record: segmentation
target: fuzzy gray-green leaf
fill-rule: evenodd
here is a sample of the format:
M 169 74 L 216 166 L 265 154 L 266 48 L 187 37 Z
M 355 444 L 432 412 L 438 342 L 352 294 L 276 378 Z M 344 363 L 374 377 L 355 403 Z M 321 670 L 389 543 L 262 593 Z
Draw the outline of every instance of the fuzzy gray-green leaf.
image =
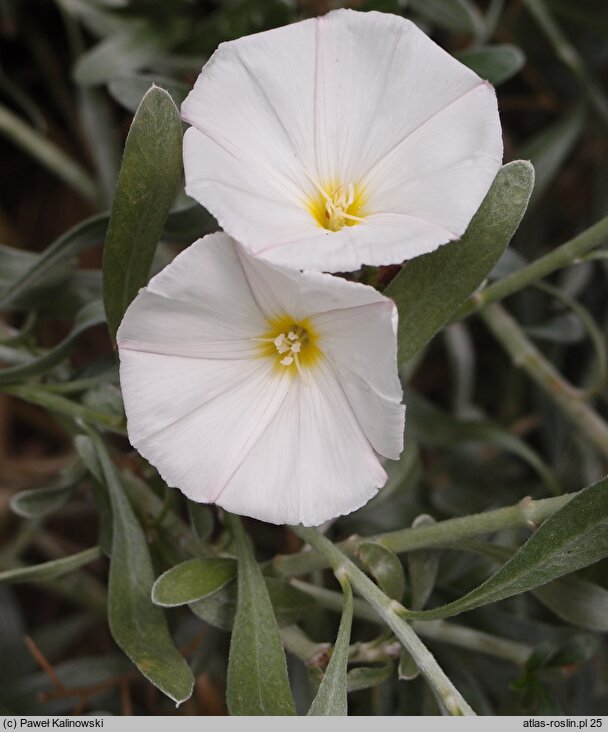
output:
M 160 88 L 152 87 L 144 97 L 134 117 L 127 139 L 109 224 L 103 259 L 103 295 L 110 333 L 114 337 L 126 309 L 141 287 L 147 283 L 153 256 L 181 176 L 181 152 L 182 128 L 178 110 L 169 94 Z
M 189 559 L 168 570 L 157 579 L 152 589 L 152 599 L 155 604 L 166 607 L 178 606 L 198 601 L 216 592 L 233 579 L 236 574 L 236 563 L 232 559 L 214 558 Z
M 399 312 L 398 344 L 399 348 L 399 363 L 404 364 L 420 350 L 451 317 L 470 294 L 481 285 L 500 257 L 516 230 L 525 212 L 534 183 L 534 171 L 529 162 L 516 161 L 503 166 L 498 173 L 486 197 L 460 240 L 447 244 L 433 252 L 408 262 L 387 288 L 385 294 L 395 301 Z
M 515 75 L 523 66 L 526 58 L 520 48 L 512 45 L 501 45 L 467 49 L 456 54 L 456 58 L 474 71 L 482 78 L 487 80 L 494 85 L 498 85 Z
M 330 660 L 316 695 L 308 712 L 308 716 L 346 716 L 348 712 L 347 705 L 347 671 L 350 639 L 353 613 L 353 598 L 350 584 L 345 577 L 342 582 L 344 602 L 340 624 L 336 641 Z
M 379 544 L 371 542 L 365 542 L 357 546 L 357 555 L 376 581 L 381 590 L 392 599 L 401 601 L 405 590 L 405 577 L 403 567 L 400 560 L 395 553 Z
M 35 565 L 11 569 L 0 573 L 0 584 L 14 584 L 24 582 L 53 580 L 63 576 L 93 561 L 101 556 L 101 551 L 99 547 L 92 547 L 75 554 Z
M 295 715 L 295 708 L 289 684 L 285 656 L 275 616 L 261 571 L 253 555 L 249 541 L 237 517 L 229 518 L 235 537 L 238 555 L 238 594 L 236 615 L 231 640 L 228 665 L 226 698 L 230 715 Z
M 441 607 L 421 612 L 406 612 L 407 617 L 422 619 L 444 618 L 530 590 L 596 562 L 608 555 L 608 477 L 582 491 L 559 511 L 548 519 L 514 555 L 491 577 L 466 595 Z
M 152 603 L 150 595 L 154 579 L 152 564 L 145 536 L 124 491 L 120 477 L 101 440 L 95 433 L 91 432 L 91 437 L 110 498 L 114 523 L 109 583 L 109 624 L 114 639 L 145 677 L 178 704 L 189 698 L 193 687 L 193 677 L 188 665 L 176 648 L 169 633 L 163 610 Z

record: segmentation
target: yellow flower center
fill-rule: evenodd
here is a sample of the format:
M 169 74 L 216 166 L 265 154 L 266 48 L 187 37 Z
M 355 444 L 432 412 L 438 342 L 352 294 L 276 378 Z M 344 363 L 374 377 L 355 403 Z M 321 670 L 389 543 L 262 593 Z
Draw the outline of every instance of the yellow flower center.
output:
M 308 318 L 297 321 L 289 315 L 283 315 L 269 322 L 269 330 L 261 337 L 252 339 L 260 344 L 260 355 L 274 360 L 276 369 L 281 372 L 287 371 L 293 375 L 303 375 L 303 371 L 313 366 L 321 358 L 321 353 L 317 345 L 318 337 Z
M 310 199 L 308 206 L 310 212 L 320 226 L 331 231 L 339 231 L 345 226 L 355 226 L 363 221 L 364 196 L 360 186 L 351 183 L 343 185 L 324 187 L 314 183 L 318 190 L 318 195 Z

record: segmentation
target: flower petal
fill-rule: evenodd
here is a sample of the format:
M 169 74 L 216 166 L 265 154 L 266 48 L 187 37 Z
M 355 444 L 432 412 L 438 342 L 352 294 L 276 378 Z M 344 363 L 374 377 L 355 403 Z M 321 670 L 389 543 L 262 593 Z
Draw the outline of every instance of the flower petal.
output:
M 147 287 L 142 289 L 130 307 L 118 331 L 117 338 L 119 348 L 195 358 L 252 358 L 256 352 L 256 345 L 251 339 L 265 332 L 268 324 L 253 297 L 231 239 L 222 233 L 211 235 L 200 240 L 179 254 L 170 265 L 152 279 Z
M 255 448 L 257 442 L 274 419 L 287 394 L 288 378 L 277 378 L 271 363 L 267 360 L 243 361 L 226 361 L 183 358 L 121 349 L 120 376 L 127 417 L 128 433 L 131 444 L 155 467 L 170 486 L 177 487 L 193 500 L 201 502 L 214 502 L 246 455 Z M 255 494 L 250 483 L 249 491 Z
M 386 474 L 363 432 L 336 377 L 326 365 L 314 370 L 306 385 L 300 380 L 293 381 L 285 400 L 275 417 L 258 440 L 255 450 L 249 452 L 218 498 L 217 503 L 230 511 L 274 523 L 318 525 L 329 519 L 355 510 L 366 503 L 386 481 Z
M 446 242 L 461 236 L 488 189 L 500 165 L 502 145 L 494 91 L 480 78 L 436 45 L 410 22 L 391 14 L 338 10 L 321 17 L 221 45 L 204 69 L 182 109 L 184 118 L 195 126 L 185 136 L 184 157 L 188 192 L 212 211 L 225 229 L 255 254 L 270 261 L 295 267 L 331 271 L 355 270 L 363 264 L 388 264 L 431 251 Z M 319 194 L 316 186 L 347 185 L 351 183 L 361 186 L 365 200 L 362 223 L 332 232 L 320 226 L 310 211 L 310 200 Z
M 389 301 L 372 287 L 352 282 L 323 273 L 313 272 L 303 272 L 267 262 L 251 256 L 243 247 L 237 246 L 241 264 L 258 306 L 269 319 L 284 313 L 288 313 L 298 319 L 307 318 L 317 313 L 342 308 L 358 307 L 362 305 Z
M 402 451 L 405 420 L 405 407 L 400 403 L 403 395 L 397 371 L 397 311 L 392 301 L 383 298 L 376 303 L 321 313 L 310 319 L 319 337 L 319 347 L 330 363 L 367 438 L 378 453 L 391 459 L 397 459 Z
M 311 216 L 305 204 L 315 189 L 306 173 L 315 169 L 314 120 L 315 48 L 314 19 L 220 45 L 197 80 L 194 88 L 182 105 L 182 118 L 193 126 L 184 137 L 184 160 L 187 193 L 211 210 L 222 226 L 237 239 L 254 239 L 256 247 L 265 244 L 271 231 L 273 239 L 300 238 L 311 228 Z

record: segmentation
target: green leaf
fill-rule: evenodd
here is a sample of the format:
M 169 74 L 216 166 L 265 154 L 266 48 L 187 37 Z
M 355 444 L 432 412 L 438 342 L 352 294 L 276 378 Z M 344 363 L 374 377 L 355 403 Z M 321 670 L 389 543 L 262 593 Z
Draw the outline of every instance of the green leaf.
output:
M 215 558 L 195 559 L 188 560 L 172 568 L 160 576 L 156 581 L 152 589 L 152 600 L 155 604 L 166 607 L 172 607 L 191 603 L 209 596 L 219 590 L 235 577 L 237 569 L 235 561 L 231 559 Z
M 206 234 L 218 231 L 218 224 L 208 211 L 198 203 L 183 205 L 177 204 L 171 212 L 166 222 L 163 235 L 167 240 L 185 245 L 189 245 Z
M 5 308 L 9 306 L 15 309 L 25 310 L 33 307 L 37 301 L 46 299 L 59 288 L 63 286 L 69 278 L 70 270 L 66 263 L 62 263 L 48 271 L 45 277 L 32 288 L 22 293 L 20 297 L 6 298 L 7 294 L 24 275 L 37 264 L 42 255 L 6 246 L 0 245 L 0 302 L 6 302 Z
M 574 148 L 584 129 L 586 118 L 585 109 L 582 105 L 574 108 L 571 113 L 563 117 L 527 142 L 523 147 L 518 150 L 518 157 L 529 159 L 534 166 L 536 177 L 535 188 L 530 201 L 530 208 L 534 207 L 550 185 Z
M 500 426 L 489 421 L 457 419 L 448 413 L 440 410 L 422 397 L 409 390 L 406 396 L 409 424 L 417 440 L 424 444 L 442 446 L 447 446 L 461 443 L 474 442 L 490 443 L 519 457 L 531 467 L 543 481 L 552 494 L 556 494 L 560 492 L 554 475 L 537 453 L 518 437 Z
M 407 556 L 408 567 L 411 586 L 411 608 L 418 611 L 423 608 L 431 594 L 435 584 L 441 555 L 440 551 L 423 549 L 409 552 Z M 434 518 L 429 515 L 423 514 L 417 517 L 412 524 L 412 528 L 431 525 L 436 523 Z
M 608 590 L 593 583 L 580 579 L 575 576 L 568 576 L 534 589 L 533 595 L 544 605 L 560 618 L 577 626 L 601 632 L 608 633 Z
M 348 693 L 360 690 L 372 688 L 379 686 L 389 679 L 393 673 L 393 664 L 389 661 L 380 666 L 368 667 L 357 667 L 348 671 L 347 678 L 347 689 Z
M 199 540 L 206 541 L 210 537 L 213 532 L 214 526 L 214 518 L 211 509 L 208 505 L 197 503 L 188 499 L 187 504 L 188 513 L 193 531 Z
M 398 676 L 399 680 L 410 681 L 416 679 L 420 674 L 420 670 L 410 653 L 403 647 L 401 651 L 398 668 Z
M 68 355 L 72 345 L 81 334 L 90 328 L 105 322 L 105 316 L 102 303 L 98 300 L 83 307 L 76 317 L 73 328 L 67 337 L 44 355 L 29 361 L 27 363 L 0 370 L 0 386 L 25 379 L 29 377 L 44 373 L 56 365 Z
M 103 294 L 109 329 L 113 339 L 126 309 L 141 287 L 147 283 L 153 256 L 181 176 L 182 127 L 178 111 L 168 92 L 153 86 L 143 98 L 132 123 L 127 139 L 105 244 L 103 263 Z
M 534 170 L 528 162 L 516 161 L 503 166 L 498 173 L 487 195 L 462 238 L 457 242 L 450 243 L 429 254 L 421 256 L 407 263 L 386 289 L 385 294 L 396 302 L 399 313 L 399 363 L 404 364 L 416 354 L 451 317 L 471 293 L 480 285 L 497 262 L 516 230 L 525 212 L 534 182 Z
M 108 207 L 111 203 L 114 193 L 120 165 L 120 156 L 122 145 L 122 138 L 119 133 L 119 129 L 115 122 L 113 105 L 102 89 L 90 88 L 80 88 L 78 96 L 81 129 L 95 166 L 102 195 L 103 208 Z
M 23 518 L 37 518 L 49 515 L 63 506 L 69 501 L 76 487 L 83 479 L 85 472 L 81 466 L 77 466 L 68 470 L 53 484 L 47 487 L 21 491 L 11 497 L 10 506 L 12 511 Z
M 111 557 L 113 528 L 112 509 L 109 496 L 103 485 L 104 481 L 96 450 L 91 439 L 86 435 L 78 434 L 73 439 L 74 448 L 88 471 L 92 477 L 91 486 L 97 509 L 99 527 L 98 542 L 106 556 Z
M 226 698 L 230 715 L 295 715 L 295 708 L 288 680 L 285 656 L 276 620 L 261 571 L 253 555 L 249 541 L 238 518 L 230 515 L 229 519 L 235 538 L 238 555 L 238 596 L 236 614 L 231 640 L 228 665 Z
M 75 419 L 80 419 L 104 429 L 122 434 L 125 432 L 124 419 L 118 416 L 96 411 L 72 400 L 67 399 L 44 388 L 44 385 L 32 384 L 24 384 L 13 386 L 5 386 L 2 391 L 44 408 L 52 412 Z
M 351 630 L 353 614 L 353 598 L 351 586 L 345 576 L 341 581 L 344 599 L 344 604 L 336 641 L 330 660 L 316 695 L 308 712 L 308 716 L 347 716 L 348 712 L 347 703 L 347 671 Z
M 455 54 L 456 58 L 470 68 L 482 78 L 487 80 L 495 86 L 500 84 L 517 74 L 525 64 L 525 56 L 521 49 L 512 45 L 506 44 L 504 45 L 489 46 L 467 49 Z
M 151 84 L 161 88 L 168 92 L 177 106 L 182 103 L 191 89 L 189 85 L 183 83 L 173 79 L 151 74 L 138 74 L 140 75 L 124 76 L 110 80 L 108 90 L 115 100 L 134 114 Z
M 312 598 L 283 580 L 271 577 L 264 577 L 265 582 L 277 622 L 281 626 L 291 624 L 305 617 L 315 609 L 316 605 Z M 225 630 L 232 630 L 236 613 L 237 601 L 237 585 L 236 581 L 231 581 L 216 592 L 201 600 L 190 604 L 190 608 L 194 614 L 212 626 Z
M 72 555 L 40 564 L 12 569 L 0 573 L 0 584 L 14 584 L 24 582 L 38 582 L 56 579 L 76 570 L 101 556 L 101 549 L 96 546 Z
M 546 607 L 563 620 L 581 627 L 602 632 L 608 632 L 608 590 L 590 582 L 580 579 L 574 575 L 569 575 L 532 589 L 532 594 Z M 500 545 L 476 542 L 459 543 L 460 547 L 492 558 L 502 564 L 507 561 L 515 554 L 516 550 L 510 547 Z
M 453 32 L 477 34 L 483 30 L 483 18 L 475 5 L 467 0 L 409 0 L 409 6 L 417 12 L 422 18 L 435 25 Z
M 548 668 L 572 665 L 587 661 L 597 653 L 600 647 L 599 639 L 589 634 L 579 634 L 559 644 L 553 643 L 544 643 L 535 649 L 526 663 L 526 671 L 536 671 L 542 668 Z
M 57 287 L 69 276 L 69 270 L 64 266 L 67 262 L 87 250 L 103 244 L 109 221 L 109 214 L 101 214 L 88 219 L 69 230 L 55 241 L 41 254 L 35 254 L 18 250 L 8 247 L 0 246 L 0 310 L 16 307 L 23 307 L 36 295 Z M 199 204 L 176 207 L 168 216 L 164 233 L 169 240 L 187 244 L 207 233 L 217 230 L 217 226 L 208 212 Z
M 102 244 L 109 219 L 105 213 L 88 219 L 68 231 L 51 244 L 41 255 L 32 257 L 31 266 L 22 270 L 17 279 L 13 281 L 11 285 L 0 291 L 0 310 L 6 309 L 14 305 L 18 300 L 31 291 L 44 285 L 49 277 L 56 277 L 54 272 L 58 265 L 88 249 Z
M 123 30 L 110 36 L 102 41 L 80 57 L 74 69 L 74 79 L 79 85 L 90 86 L 103 83 L 115 77 L 121 76 L 149 65 L 165 52 L 167 47 L 166 37 L 161 29 L 155 29 L 148 24 L 138 22 Z
M 189 698 L 193 688 L 193 677 L 186 662 L 174 645 L 169 633 L 163 610 L 153 605 L 150 598 L 154 578 L 152 564 L 145 536 L 124 491 L 119 473 L 110 458 L 100 437 L 91 430 L 90 434 L 110 497 L 114 522 L 109 582 L 109 624 L 114 639 L 145 677 L 178 704 Z
M 583 490 L 559 511 L 545 521 L 523 546 L 490 578 L 463 597 L 438 608 L 420 612 L 405 612 L 406 617 L 425 620 L 447 617 L 530 590 L 598 561 L 608 555 L 608 478 Z
M 379 544 L 371 542 L 364 542 L 357 546 L 356 554 L 376 581 L 381 590 L 393 600 L 401 601 L 405 590 L 405 577 L 403 567 L 399 558 L 395 553 Z

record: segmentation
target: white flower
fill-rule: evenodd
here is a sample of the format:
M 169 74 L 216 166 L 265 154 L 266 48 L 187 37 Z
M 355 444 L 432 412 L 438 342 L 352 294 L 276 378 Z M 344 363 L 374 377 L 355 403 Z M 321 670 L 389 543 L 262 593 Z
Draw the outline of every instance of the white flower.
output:
M 207 63 L 182 107 L 182 118 L 191 125 L 184 137 L 184 161 L 188 194 L 207 207 L 227 233 L 243 244 L 252 254 L 286 266 L 335 272 L 355 270 L 363 263 L 374 265 L 396 263 L 436 249 L 439 245 L 460 237 L 483 199 L 502 162 L 502 140 L 494 88 L 440 48 L 409 21 L 391 14 L 337 10 L 324 16 L 222 44 Z
M 276 523 L 317 525 L 330 518 L 352 511 L 367 502 L 387 480 L 377 454 L 396 459 L 403 448 L 404 409 L 396 362 L 397 311 L 393 303 L 372 288 L 325 274 L 284 269 L 253 258 L 226 235 L 218 232 L 194 243 L 148 283 L 129 307 L 118 332 L 121 382 L 131 442 L 159 471 L 169 485 L 178 488 L 194 501 L 215 503 L 233 512 Z

